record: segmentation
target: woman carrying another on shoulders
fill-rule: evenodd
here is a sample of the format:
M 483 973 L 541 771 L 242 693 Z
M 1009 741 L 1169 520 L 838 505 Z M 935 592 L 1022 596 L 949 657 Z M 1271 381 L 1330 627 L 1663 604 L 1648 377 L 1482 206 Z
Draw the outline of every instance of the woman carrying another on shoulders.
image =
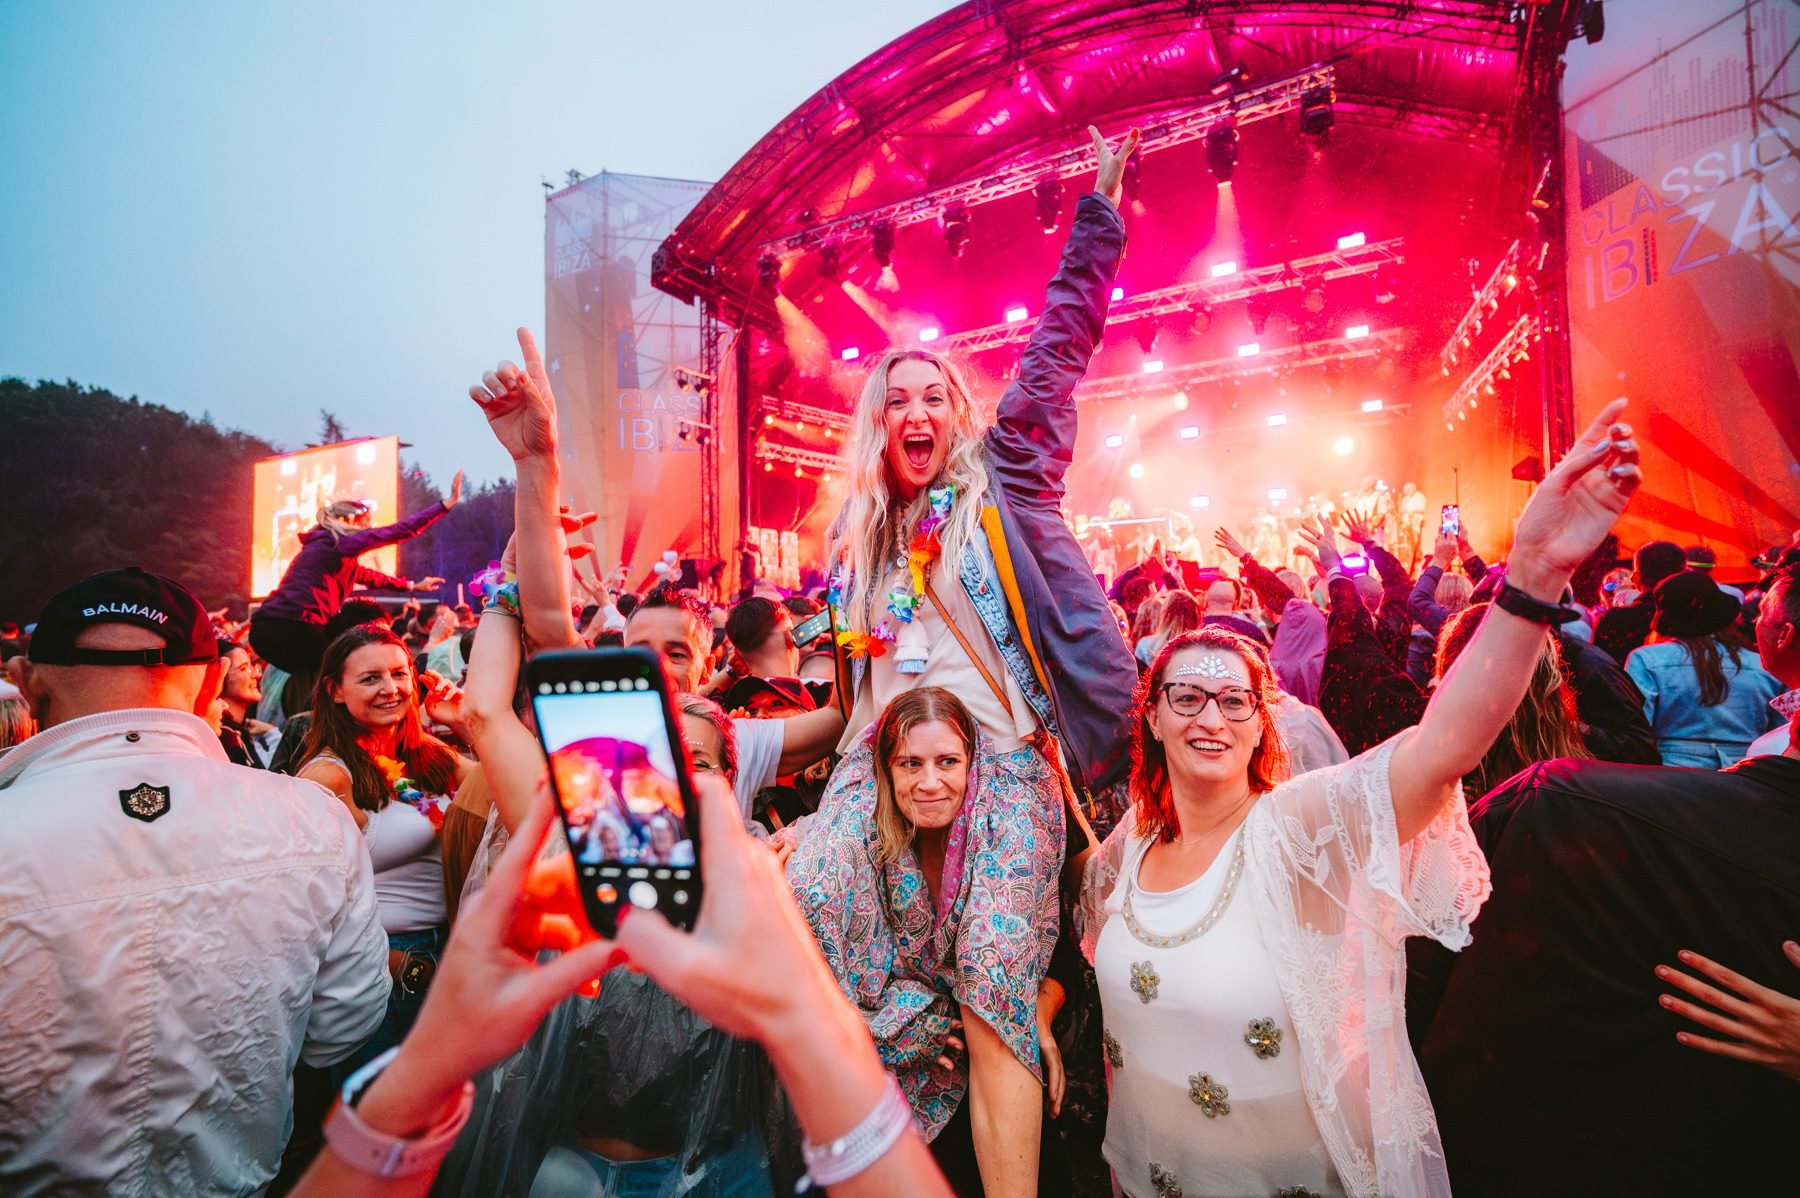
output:
M 1617 418 L 1623 400 L 1610 404 L 1535 494 L 1519 519 L 1509 579 L 1466 650 L 1443 678 L 1419 724 L 1345 763 L 1289 780 L 1285 747 L 1269 710 L 1276 689 L 1265 659 L 1232 633 L 1212 628 L 1165 645 L 1137 693 L 1131 816 L 1088 863 L 1082 938 L 1099 977 L 1112 1088 L 1105 1152 L 1124 1193 L 1138 1198 L 1185 1194 L 1449 1195 L 1435 1115 L 1405 1034 L 1404 939 L 1422 935 L 1459 949 L 1489 889 L 1487 869 L 1459 796 L 1459 780 L 1479 764 L 1524 697 L 1568 577 L 1606 533 L 1640 482 L 1635 442 Z M 1328 524 L 1307 532 L 1329 577 L 1338 575 L 1339 557 Z
M 351 1069 L 399 1042 L 417 1015 L 448 933 L 439 829 L 450 797 L 474 765 L 424 730 L 412 665 L 403 641 L 382 625 L 364 624 L 342 634 L 326 648 L 313 701 L 313 713 L 299 776 L 322 784 L 346 804 L 362 831 L 372 860 L 378 910 L 389 941 L 389 965 L 394 981 L 386 1017 L 368 1044 L 346 1064 Z M 459 727 L 461 691 L 429 672 L 419 678 L 430 690 L 425 704 L 435 721 Z

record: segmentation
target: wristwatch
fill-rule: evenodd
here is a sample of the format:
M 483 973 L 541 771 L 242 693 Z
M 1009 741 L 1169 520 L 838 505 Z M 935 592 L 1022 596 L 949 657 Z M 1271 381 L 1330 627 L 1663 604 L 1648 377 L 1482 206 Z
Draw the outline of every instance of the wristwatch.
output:
M 386 1178 L 412 1175 L 437 1167 L 449 1151 L 473 1110 L 474 1082 L 466 1080 L 459 1100 L 447 1118 L 415 1137 L 398 1137 L 375 1131 L 358 1117 L 354 1108 L 368 1084 L 390 1064 L 399 1051 L 398 1046 L 383 1053 L 350 1075 L 323 1129 L 326 1142 L 344 1162 L 359 1171 Z

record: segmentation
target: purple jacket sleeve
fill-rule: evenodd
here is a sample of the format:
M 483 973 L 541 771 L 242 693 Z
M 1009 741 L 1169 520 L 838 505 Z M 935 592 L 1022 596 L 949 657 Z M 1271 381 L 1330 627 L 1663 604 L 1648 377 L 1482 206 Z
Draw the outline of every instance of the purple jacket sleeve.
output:
M 1248 552 L 1238 560 L 1243 580 L 1255 593 L 1265 609 L 1279 616 L 1288 602 L 1296 597 L 1290 587 L 1274 572 L 1262 566 Z
M 1125 242 L 1122 218 L 1110 201 L 1093 192 L 1081 198 L 1059 271 L 1048 287 L 1045 309 L 1022 355 L 1019 374 L 1002 396 L 988 440 L 989 458 L 1001 484 L 1016 503 L 1057 508 L 1063 493 L 1063 477 L 1073 457 L 1078 425 L 1072 393 L 1084 374 L 1103 329 L 1113 281 Z
M 1408 599 L 1408 607 L 1412 617 L 1428 632 L 1434 636 L 1438 635 L 1451 614 L 1447 609 L 1435 601 L 1435 592 L 1442 575 L 1442 568 L 1436 564 L 1428 566 L 1423 570 Z
M 394 524 L 348 533 L 339 538 L 337 544 L 340 557 L 349 558 L 415 537 L 446 514 L 449 509 L 440 502 L 412 514 Z
M 409 583 L 403 579 L 391 576 L 357 562 L 353 578 L 354 582 L 367 587 L 405 590 L 409 588 Z

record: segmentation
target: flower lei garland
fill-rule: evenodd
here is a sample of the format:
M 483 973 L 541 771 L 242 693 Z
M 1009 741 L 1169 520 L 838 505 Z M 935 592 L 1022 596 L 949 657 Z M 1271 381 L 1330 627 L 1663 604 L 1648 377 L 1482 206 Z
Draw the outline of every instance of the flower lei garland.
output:
M 406 773 L 406 765 L 392 758 L 378 755 L 373 759 L 387 779 L 396 799 L 412 806 L 427 818 L 435 831 L 441 831 L 445 812 L 450 804 L 449 797 L 426 795 Z
M 922 519 L 906 554 L 896 564 L 910 573 L 910 586 L 896 586 L 889 592 L 888 616 L 865 634 L 840 625 L 835 641 L 852 657 L 883 657 L 889 644 L 894 645 L 898 673 L 922 674 L 929 654 L 923 628 L 914 619 L 915 612 L 924 599 L 927 575 L 942 554 L 941 529 L 953 507 L 956 487 L 948 484 L 928 490 L 928 512 Z M 851 578 L 842 566 L 831 578 L 827 599 L 840 613 Z

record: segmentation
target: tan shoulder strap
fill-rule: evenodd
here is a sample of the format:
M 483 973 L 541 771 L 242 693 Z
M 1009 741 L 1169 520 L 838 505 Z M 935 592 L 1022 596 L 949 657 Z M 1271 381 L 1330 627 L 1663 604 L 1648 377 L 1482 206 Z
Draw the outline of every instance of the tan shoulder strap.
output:
M 970 642 L 960 629 L 949 611 L 938 597 L 927 574 L 925 582 L 925 594 L 937 609 L 950 631 L 997 698 L 1010 719 L 1014 717 L 1012 705 L 1004 689 L 996 680 Z

